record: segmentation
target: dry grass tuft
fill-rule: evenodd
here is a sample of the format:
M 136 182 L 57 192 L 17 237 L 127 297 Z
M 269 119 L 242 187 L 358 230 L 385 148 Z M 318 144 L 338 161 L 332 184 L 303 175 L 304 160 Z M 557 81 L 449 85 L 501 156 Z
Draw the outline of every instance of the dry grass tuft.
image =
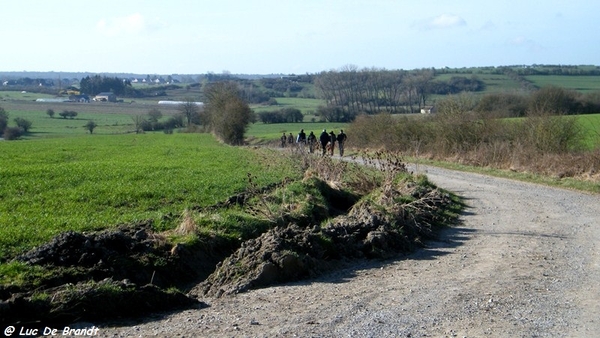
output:
M 181 216 L 182 221 L 174 231 L 174 233 L 181 235 L 188 235 L 196 233 L 198 228 L 193 217 L 192 218 L 192 213 L 190 210 L 186 209 L 183 213 L 182 218 Z

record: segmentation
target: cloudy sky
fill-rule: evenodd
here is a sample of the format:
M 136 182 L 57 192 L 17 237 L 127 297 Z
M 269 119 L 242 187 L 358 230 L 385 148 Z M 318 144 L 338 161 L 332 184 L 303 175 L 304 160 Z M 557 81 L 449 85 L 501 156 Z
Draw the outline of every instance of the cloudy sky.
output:
M 311 73 L 340 68 L 347 65 L 395 69 L 546 64 L 600 65 L 600 35 L 598 31 L 600 1 L 584 0 L 343 0 L 112 0 L 93 1 L 77 0 L 20 0 L 2 2 L 0 10 L 0 71 L 57 71 L 122 72 L 144 74 L 192 74 L 227 71 L 236 74 Z

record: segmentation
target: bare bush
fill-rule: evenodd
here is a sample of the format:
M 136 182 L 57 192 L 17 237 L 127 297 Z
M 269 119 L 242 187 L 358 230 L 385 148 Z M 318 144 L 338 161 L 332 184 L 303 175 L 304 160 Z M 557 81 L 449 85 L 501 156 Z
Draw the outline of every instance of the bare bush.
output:
M 543 154 L 551 153 L 560 154 L 566 153 L 569 151 L 577 151 L 582 149 L 582 131 L 577 122 L 576 117 L 566 116 L 557 116 L 552 114 L 552 112 L 542 111 L 535 111 L 526 119 L 522 122 L 522 131 L 518 134 L 518 141 L 531 147 Z
M 473 107 L 473 103 L 468 96 L 457 96 L 448 100 L 437 115 L 421 119 L 397 118 L 387 115 L 359 118 L 348 128 L 352 134 L 362 136 L 352 144 L 358 148 L 369 148 L 393 150 L 414 156 L 451 161 L 473 165 L 532 172 L 561 176 L 584 175 L 598 178 L 593 173 L 600 164 L 597 158 L 584 149 L 585 136 L 575 116 L 556 115 L 557 110 L 546 110 L 544 105 L 529 111 L 527 117 L 520 119 L 499 119 L 490 114 L 465 110 Z M 539 164 L 549 158 L 563 165 Z M 576 167 L 571 170 L 565 169 L 568 164 Z M 591 162 L 583 163 L 583 158 L 587 158 Z
M 553 86 L 547 86 L 533 93 L 530 98 L 529 109 L 529 113 L 534 112 L 539 112 L 550 113 L 555 115 L 562 114 L 575 114 L 581 110 L 578 103 L 579 93 L 559 87 Z
M 525 115 L 528 107 L 528 97 L 519 93 L 493 93 L 484 95 L 479 101 L 475 109 L 478 112 L 487 114 L 497 118 L 508 117 L 521 117 Z
M 8 127 L 4 129 L 3 138 L 6 140 L 16 140 L 20 138 L 24 133 L 23 129 L 18 127 Z
M 366 115 L 362 115 L 358 116 L 349 129 L 348 134 L 357 136 L 349 139 L 350 145 L 362 148 L 366 147 L 377 148 L 385 148 L 395 143 L 390 137 L 395 134 L 393 128 L 396 123 L 391 115 L 386 113 L 372 116 Z

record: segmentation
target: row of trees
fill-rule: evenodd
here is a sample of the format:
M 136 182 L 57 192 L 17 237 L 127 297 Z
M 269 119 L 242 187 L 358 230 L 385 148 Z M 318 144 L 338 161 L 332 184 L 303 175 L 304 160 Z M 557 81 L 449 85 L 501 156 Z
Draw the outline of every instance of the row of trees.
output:
M 353 66 L 347 66 L 338 71 L 329 71 L 320 73 L 314 80 L 315 87 L 320 97 L 327 102 L 327 115 L 332 116 L 341 122 L 352 121 L 358 113 L 376 114 L 380 112 L 401 113 L 414 113 L 427 104 L 431 94 L 451 94 L 466 91 L 481 91 L 485 89 L 485 83 L 473 76 L 467 77 L 456 76 L 447 81 L 433 81 L 434 75 L 433 69 L 425 69 L 417 71 L 391 70 L 369 68 L 360 70 Z
M 334 107 L 343 110 L 342 121 L 351 121 L 360 112 L 371 114 L 386 111 L 393 113 L 406 113 L 406 106 L 413 113 L 416 107 L 420 107 L 426 104 L 428 93 L 427 88 L 433 77 L 433 73 L 430 69 L 417 72 L 409 72 L 401 70 L 364 69 L 359 71 L 355 66 L 347 66 L 338 71 L 321 72 L 315 79 L 314 84 L 319 96 L 326 101 L 328 107 Z
M 122 79 L 115 77 L 114 78 L 97 75 L 92 77 L 88 76 L 84 78 L 80 81 L 80 91 L 83 93 L 87 93 L 91 95 L 96 95 L 102 92 L 112 92 L 118 96 L 128 96 L 134 91 L 129 80 Z
M 542 65 L 544 66 L 532 67 L 518 67 L 513 70 L 522 75 L 560 75 L 583 76 L 595 76 L 600 75 L 600 67 L 586 68 L 582 68 L 578 66 L 549 65 L 548 65 Z

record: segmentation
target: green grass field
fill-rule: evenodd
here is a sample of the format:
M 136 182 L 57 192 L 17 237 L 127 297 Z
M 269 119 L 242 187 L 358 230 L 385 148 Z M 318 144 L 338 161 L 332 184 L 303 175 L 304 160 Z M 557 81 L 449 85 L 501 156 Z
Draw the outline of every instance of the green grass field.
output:
M 583 135 L 584 139 L 584 146 L 588 149 L 594 149 L 600 146 L 600 114 L 589 114 L 585 115 L 578 115 L 578 122 L 582 130 Z
M 245 190 L 248 185 L 248 173 L 255 175 L 258 186 L 281 181 L 285 177 L 293 177 L 297 173 L 277 156 L 267 156 L 259 150 L 226 146 L 219 143 L 209 134 L 154 134 L 90 135 L 21 141 L 0 142 L 0 254 L 0 263 L 17 253 L 30 248 L 61 232 L 69 230 L 81 231 L 111 227 L 120 224 L 151 220 L 158 229 L 173 227 L 184 209 L 214 204 L 235 193 Z
M 99 126 L 94 130 L 94 134 L 121 134 L 135 130 L 133 121 L 130 115 L 126 114 L 105 113 L 97 112 L 85 112 L 80 110 L 75 118 L 63 118 L 58 115 L 61 111 L 55 111 L 54 118 L 50 118 L 45 111 L 22 111 L 9 113 L 11 122 L 17 117 L 24 118 L 32 122 L 32 130 L 23 138 L 27 139 L 43 137 L 57 137 L 69 135 L 79 135 L 89 133 L 83 126 L 91 119 Z M 75 112 L 78 107 L 74 107 Z
M 30 132 L 22 138 L 31 139 L 43 137 L 57 137 L 77 135 L 89 133 L 83 126 L 91 119 L 99 126 L 94 130 L 94 134 L 120 134 L 134 131 L 133 117 L 139 115 L 145 116 L 153 108 L 159 109 L 163 114 L 163 119 L 179 112 L 176 107 L 168 106 L 161 106 L 155 103 L 151 104 L 137 103 L 52 103 L 15 100 L 0 101 L 0 107 L 4 108 L 9 115 L 9 126 L 14 125 L 14 119 L 18 117 L 25 118 L 33 123 Z M 65 110 L 74 111 L 78 113 L 77 117 L 64 119 L 58 114 Z M 46 114 L 48 109 L 52 109 L 55 113 L 53 118 Z
M 20 91 L 0 91 L 0 102 L 7 100 L 17 100 L 34 101 L 39 98 L 53 98 L 54 95 L 35 93 L 26 92 Z
M 533 83 L 539 88 L 552 85 L 572 90 L 578 91 L 583 93 L 600 90 L 600 76 L 584 76 L 549 75 L 545 76 L 526 76 L 525 78 Z
M 314 117 L 314 113 L 319 106 L 325 105 L 324 101 L 319 99 L 301 98 L 290 98 L 286 97 L 282 98 L 276 98 L 278 104 L 274 106 L 252 105 L 251 107 L 254 111 L 258 113 L 266 111 L 272 111 L 281 109 L 286 108 L 295 108 L 300 110 L 305 116 L 304 122 L 310 122 L 312 117 Z
M 600 76 L 581 76 L 559 75 L 536 75 L 532 76 L 525 76 L 524 78 L 532 83 L 539 88 L 551 85 L 577 91 L 583 93 L 600 90 Z M 478 94 L 483 94 L 509 92 L 521 90 L 521 85 L 516 81 L 503 74 L 492 74 L 484 72 L 473 72 L 473 74 L 463 74 L 453 73 L 437 75 L 434 80 L 441 81 L 447 81 L 454 76 L 469 77 L 474 76 L 486 83 L 486 89 L 482 92 L 475 93 Z

